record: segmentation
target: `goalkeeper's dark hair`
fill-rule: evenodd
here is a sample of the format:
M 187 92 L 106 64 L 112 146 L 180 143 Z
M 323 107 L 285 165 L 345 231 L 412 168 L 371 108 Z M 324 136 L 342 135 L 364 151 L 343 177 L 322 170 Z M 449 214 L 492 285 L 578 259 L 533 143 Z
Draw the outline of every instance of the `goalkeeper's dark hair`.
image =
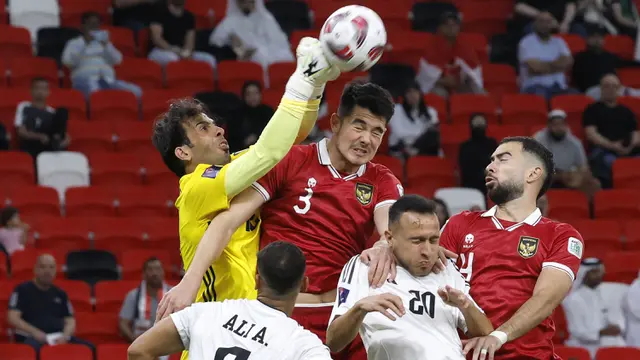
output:
M 264 248 L 258 253 L 257 260 L 257 270 L 260 277 L 275 296 L 286 296 L 295 292 L 299 289 L 306 270 L 306 259 L 302 251 L 296 245 L 283 241 L 275 241 Z
M 157 118 L 153 127 L 152 143 L 160 153 L 164 162 L 171 171 L 179 177 L 186 175 L 185 163 L 175 155 L 175 149 L 183 145 L 192 146 L 191 142 L 187 136 L 183 124 L 187 121 L 207 112 L 206 108 L 202 103 L 195 99 L 189 98 L 171 100 L 169 109 Z
M 419 195 L 409 194 L 401 197 L 389 208 L 389 224 L 397 224 L 404 213 L 410 212 L 423 215 L 436 214 L 437 203 L 434 201 L 423 197 Z
M 387 125 L 394 113 L 394 101 L 392 96 L 387 90 L 376 84 L 368 82 L 357 81 L 353 81 L 346 85 L 341 96 L 340 103 L 337 114 L 342 118 L 350 115 L 357 105 L 368 110 L 374 115 L 384 117 Z
M 555 166 L 552 152 L 541 143 L 531 137 L 518 136 L 504 138 L 499 144 L 503 144 L 513 142 L 521 143 L 523 152 L 531 154 L 542 163 L 544 172 L 544 180 L 537 196 L 538 199 L 544 195 L 550 187 L 555 173 Z

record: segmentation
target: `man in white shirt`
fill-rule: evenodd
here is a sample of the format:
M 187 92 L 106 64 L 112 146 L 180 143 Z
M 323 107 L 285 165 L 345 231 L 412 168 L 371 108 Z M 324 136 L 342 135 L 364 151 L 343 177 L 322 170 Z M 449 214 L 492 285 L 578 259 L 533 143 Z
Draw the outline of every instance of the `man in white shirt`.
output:
M 227 300 L 223 302 L 196 303 L 162 320 L 135 340 L 128 350 L 128 360 L 152 359 L 184 350 L 189 350 L 189 360 L 224 360 L 230 355 L 237 360 L 273 360 L 277 359 L 296 360 L 331 360 L 330 353 L 317 336 L 301 327 L 296 321 L 290 318 L 299 292 L 305 291 L 309 280 L 304 275 L 306 267 L 306 260 L 301 250 L 292 244 L 280 241 L 272 243 L 259 252 L 257 262 L 256 286 L 258 291 L 257 300 Z
M 346 264 L 342 272 L 338 286 L 338 293 L 327 334 L 327 344 L 332 351 L 338 351 L 351 342 L 359 331 L 367 351 L 369 360 L 412 359 L 465 359 L 457 327 L 471 336 L 487 336 L 493 329 L 492 324 L 468 294 L 469 287 L 453 263 L 449 262 L 444 272 L 436 274 L 431 271 L 438 258 L 440 226 L 435 211 L 436 206 L 434 202 L 416 195 L 406 195 L 396 201 L 389 210 L 389 229 L 385 233 L 398 263 L 395 280 L 389 280 L 379 289 L 370 288 L 368 278 L 368 267 L 355 256 Z

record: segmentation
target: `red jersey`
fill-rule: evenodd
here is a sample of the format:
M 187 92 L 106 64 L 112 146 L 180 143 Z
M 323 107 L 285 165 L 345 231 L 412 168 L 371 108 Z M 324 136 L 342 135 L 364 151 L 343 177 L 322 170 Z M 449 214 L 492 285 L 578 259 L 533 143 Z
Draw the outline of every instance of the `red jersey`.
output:
M 583 241 L 581 235 L 570 225 L 553 221 L 543 217 L 538 209 L 519 224 L 497 219 L 495 215 L 497 207 L 484 212 L 463 212 L 450 218 L 442 231 L 440 245 L 460 255 L 457 262 L 461 272 L 470 284 L 470 294 L 476 302 L 485 312 L 496 329 L 511 318 L 515 313 L 532 295 L 537 279 L 544 267 L 551 267 L 565 272 L 573 281 L 580 264 L 583 251 Z M 555 331 L 553 320 L 549 317 L 523 336 L 504 345 L 496 354 L 496 359 L 505 360 L 517 360 L 531 359 L 542 360 L 561 359 L 554 354 L 552 339 Z
M 342 268 L 351 257 L 360 253 L 371 245 L 368 241 L 375 230 L 374 213 L 375 209 L 392 203 L 402 195 L 403 190 L 397 178 L 384 166 L 372 163 L 363 164 L 355 174 L 345 175 L 336 170 L 330 163 L 326 139 L 316 144 L 295 146 L 289 152 L 268 174 L 252 186 L 269 202 L 263 205 L 261 212 L 262 223 L 261 248 L 277 240 L 289 241 L 300 247 L 306 256 L 307 268 L 306 273 L 310 280 L 308 293 L 323 293 L 336 288 Z

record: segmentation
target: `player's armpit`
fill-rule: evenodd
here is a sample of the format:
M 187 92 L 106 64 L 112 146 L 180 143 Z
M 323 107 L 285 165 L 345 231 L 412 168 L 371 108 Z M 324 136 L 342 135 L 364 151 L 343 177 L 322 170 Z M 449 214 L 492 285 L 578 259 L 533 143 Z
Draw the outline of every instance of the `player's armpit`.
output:
M 542 269 L 535 286 L 532 297 L 523 304 L 510 319 L 498 328 L 497 330 L 507 333 L 509 341 L 516 339 L 525 334 L 538 325 L 545 319 L 550 316 L 555 309 L 565 297 L 569 291 L 572 285 L 572 281 L 565 271 L 551 267 L 546 267 Z
M 305 102 L 291 100 L 283 98 L 278 108 L 265 128 L 257 142 L 241 157 L 229 164 L 225 179 L 225 189 L 229 200 L 244 190 L 274 167 L 289 151 L 297 137 L 303 118 L 310 113 L 317 113 L 320 101 L 316 100 Z
M 185 349 L 177 329 L 173 322 L 170 318 L 165 318 L 150 329 L 142 334 L 132 343 L 128 349 L 128 360 L 154 360 L 161 356 L 167 355 L 179 352 Z

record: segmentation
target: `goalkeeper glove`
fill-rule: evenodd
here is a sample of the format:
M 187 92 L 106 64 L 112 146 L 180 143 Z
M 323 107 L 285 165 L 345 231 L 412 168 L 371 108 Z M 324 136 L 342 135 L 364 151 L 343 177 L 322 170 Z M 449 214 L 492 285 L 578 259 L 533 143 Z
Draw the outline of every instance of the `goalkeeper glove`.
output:
M 314 38 L 306 37 L 300 41 L 296 51 L 297 61 L 297 68 L 287 83 L 284 97 L 293 100 L 301 101 L 318 100 L 321 98 L 326 82 L 337 79 L 340 74 L 340 70 L 336 66 L 329 63 L 324 55 L 320 41 Z

